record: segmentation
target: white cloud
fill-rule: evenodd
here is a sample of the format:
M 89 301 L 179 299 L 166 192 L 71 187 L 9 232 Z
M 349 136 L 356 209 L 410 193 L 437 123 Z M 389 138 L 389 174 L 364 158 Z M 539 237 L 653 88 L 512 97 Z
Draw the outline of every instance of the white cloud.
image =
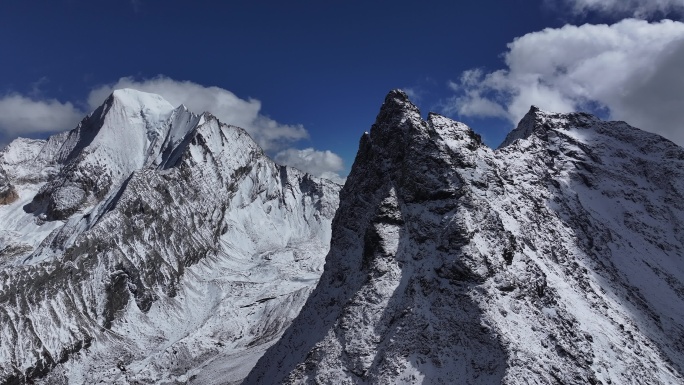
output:
M 84 113 L 76 108 L 70 102 L 63 103 L 55 99 L 39 100 L 31 98 L 18 94 L 10 94 L 0 98 L 0 132 L 8 137 L 14 137 L 20 135 L 25 135 L 48 132 L 56 132 L 74 128 L 84 115 Z
M 509 43 L 505 58 L 507 68 L 488 73 L 477 70 L 465 71 L 458 81 L 449 85 L 457 93 L 447 104 L 446 111 L 466 116 L 506 117 L 515 125 L 533 104 L 550 111 L 565 112 L 586 109 L 597 105 L 608 110 L 612 119 L 624 120 L 633 125 L 662 135 L 684 146 L 684 38 L 684 23 L 667 20 L 655 23 L 632 19 L 626 19 L 612 25 L 598 25 L 566 26 L 556 29 L 547 29 L 522 36 Z
M 275 161 L 279 163 L 297 168 L 310 174 L 328 179 L 338 183 L 343 184 L 345 180 L 338 173 L 344 169 L 344 163 L 341 157 L 330 151 L 320 151 L 310 148 L 300 150 L 291 148 L 280 152 L 275 156 Z
M 217 87 L 207 87 L 188 81 L 177 81 L 161 75 L 151 79 L 138 81 L 130 77 L 122 77 L 115 83 L 98 87 L 90 91 L 87 100 L 88 108 L 92 111 L 102 104 L 115 89 L 128 88 L 159 94 L 174 105 L 184 104 L 191 110 L 199 113 L 207 111 L 218 117 L 221 122 L 245 128 L 264 150 L 277 151 L 294 142 L 308 138 L 308 133 L 302 125 L 292 125 L 282 124 L 260 113 L 262 103 L 255 99 L 244 100 L 227 90 Z M 0 98 L 0 148 L 4 147 L 8 142 L 21 135 L 58 132 L 74 128 L 86 113 L 69 102 L 63 103 L 53 99 L 40 99 L 39 86 L 47 80 L 42 79 L 34 85 L 33 98 L 15 93 Z M 338 173 L 344 169 L 343 159 L 330 151 L 320 151 L 309 148 L 301 150 L 291 148 L 280 152 L 274 158 L 280 163 L 290 165 L 317 176 L 326 178 L 339 183 L 344 183 L 344 179 Z
M 139 81 L 129 77 L 120 78 L 116 83 L 102 86 L 91 91 L 88 97 L 88 104 L 92 110 L 100 105 L 113 90 L 123 88 L 131 88 L 160 95 L 174 105 L 184 104 L 191 110 L 198 113 L 207 111 L 213 114 L 224 123 L 244 128 L 266 151 L 281 148 L 289 143 L 308 138 L 308 133 L 302 125 L 294 125 L 282 124 L 260 113 L 261 107 L 261 102 L 255 99 L 244 100 L 227 90 L 217 87 L 207 87 L 188 81 L 178 81 L 160 75 L 154 78 Z
M 680 0 L 562 0 L 558 1 L 548 0 L 546 2 L 554 6 L 561 4 L 577 15 L 584 15 L 590 12 L 597 12 L 606 15 L 628 15 L 639 18 L 644 18 L 656 15 L 667 15 L 684 11 L 684 1 Z
M 507 112 L 502 106 L 483 95 L 484 88 L 478 86 L 483 80 L 484 75 L 482 69 L 471 69 L 463 72 L 458 83 L 449 81 L 448 86 L 454 91 L 462 94 L 451 99 L 451 101 L 444 106 L 444 112 L 451 115 L 456 114 L 464 116 L 489 117 L 507 117 Z

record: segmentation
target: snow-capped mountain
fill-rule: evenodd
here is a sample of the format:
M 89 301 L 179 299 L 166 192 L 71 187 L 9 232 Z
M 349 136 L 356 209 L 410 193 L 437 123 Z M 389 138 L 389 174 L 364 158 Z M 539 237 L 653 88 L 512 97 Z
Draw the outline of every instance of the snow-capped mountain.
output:
M 276 344 L 272 345 L 243 383 L 397 384 L 684 384 L 684 150 L 659 136 L 641 131 L 622 122 L 605 122 L 585 113 L 553 114 L 533 107 L 497 151 L 489 148 L 465 125 L 432 113 L 424 120 L 402 91 L 390 92 L 370 132 L 363 135 L 353 168 L 340 194 L 340 207 L 333 222 L 331 247 L 320 282 L 296 319 Z
M 223 124 L 208 112 L 198 116 L 182 106 L 175 108 L 159 96 L 131 90 L 118 90 L 73 130 L 44 140 L 16 139 L 0 155 L 0 383 L 90 384 L 95 383 L 231 383 L 241 380 L 268 346 L 274 342 L 297 313 L 320 276 L 330 240 L 330 224 L 338 204 L 339 185 L 272 162 L 243 129 Z
M 339 185 L 272 162 L 242 129 L 222 124 L 210 114 L 196 115 L 182 106 L 175 108 L 156 95 L 121 89 L 71 131 L 43 140 L 16 139 L 0 155 L 0 383 L 229 384 L 318 383 L 619 384 L 682 384 L 684 376 L 684 150 L 665 139 L 618 122 L 605 122 L 586 114 L 554 114 L 533 108 L 497 150 L 488 149 L 469 127 L 431 113 L 425 121 L 401 90 L 390 92 L 371 131 L 363 136 L 352 171 L 338 197 Z

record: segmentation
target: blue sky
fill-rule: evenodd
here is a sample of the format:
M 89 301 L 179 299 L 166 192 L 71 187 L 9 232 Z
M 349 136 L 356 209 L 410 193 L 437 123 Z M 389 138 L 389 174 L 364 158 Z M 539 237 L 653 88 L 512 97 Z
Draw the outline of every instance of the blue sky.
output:
M 115 87 L 130 86 L 160 93 L 167 99 L 186 103 L 191 109 L 216 108 L 210 112 L 244 125 L 276 159 L 319 174 L 334 173 L 344 176 L 352 164 L 360 135 L 371 127 L 386 92 L 394 88 L 406 89 L 424 114 L 435 111 L 469 124 L 494 148 L 531 104 L 558 111 L 584 109 L 665 135 L 681 145 L 684 141 L 681 124 L 684 86 L 680 64 L 684 62 L 683 0 L 509 0 L 466 2 L 444 1 L 225 1 L 137 1 L 71 0 L 31 1 L 7 0 L 0 4 L 0 141 L 5 143 L 18 135 L 36 137 L 71 128 Z M 227 111 L 240 107 L 250 112 Z

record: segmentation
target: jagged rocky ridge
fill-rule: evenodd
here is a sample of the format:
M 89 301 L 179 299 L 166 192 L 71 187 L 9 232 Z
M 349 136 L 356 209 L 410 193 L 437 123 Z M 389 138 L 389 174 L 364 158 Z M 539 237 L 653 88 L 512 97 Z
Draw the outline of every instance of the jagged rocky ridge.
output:
M 334 219 L 331 246 L 322 277 L 298 317 L 274 346 L 262 357 L 244 383 L 401 384 L 684 384 L 684 150 L 664 138 L 633 128 L 623 122 L 605 122 L 585 113 L 552 114 L 533 107 L 498 150 L 491 150 L 465 125 L 432 113 L 424 120 L 402 91 L 390 92 L 371 131 L 361 138 L 358 154 L 340 197 L 340 207 Z
M 130 90 L 119 90 L 73 130 L 44 140 L 17 139 L 0 153 L 0 194 L 3 199 L 0 215 L 0 384 L 44 383 L 48 384 L 139 383 L 230 383 L 242 380 L 264 350 L 273 343 L 300 309 L 320 275 L 330 239 L 330 224 L 338 204 L 339 185 L 272 162 L 242 129 L 222 124 L 208 112 L 198 116 L 182 106 L 175 108 L 159 96 Z

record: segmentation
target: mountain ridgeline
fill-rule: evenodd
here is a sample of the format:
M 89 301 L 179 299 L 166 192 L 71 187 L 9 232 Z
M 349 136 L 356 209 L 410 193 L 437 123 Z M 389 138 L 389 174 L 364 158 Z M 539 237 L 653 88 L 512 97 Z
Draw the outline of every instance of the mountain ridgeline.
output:
M 468 126 L 430 112 L 425 120 L 403 91 L 389 92 L 370 131 L 361 137 L 359 150 L 344 187 L 271 161 L 244 130 L 169 104 L 158 95 L 119 89 L 73 130 L 44 140 L 16 139 L 0 155 L 0 383 L 15 384 L 513 384 L 684 384 L 684 150 L 667 140 L 620 122 L 607 122 L 583 113 L 555 114 L 533 107 L 497 150 L 489 149 Z
M 361 138 L 358 154 L 340 197 L 340 207 L 333 223 L 331 247 L 322 277 L 301 312 L 281 338 L 261 359 L 243 383 L 404 384 L 682 384 L 684 363 L 684 150 L 667 140 L 620 122 L 604 122 L 588 114 L 553 114 L 533 107 L 498 150 L 488 149 L 468 126 L 431 113 L 425 121 L 403 91 L 390 92 L 371 130 Z
M 0 208 L 0 248 L 2 256 L 0 276 L 0 383 L 95 384 L 236 382 L 242 379 L 267 347 L 274 342 L 301 307 L 320 275 L 330 239 L 330 224 L 338 204 L 338 185 L 272 162 L 243 129 L 225 125 L 208 113 L 197 115 L 182 106 L 175 108 L 159 96 L 130 90 L 118 90 L 72 131 L 43 140 L 16 139 L 0 155 L 3 183 L 15 196 Z

